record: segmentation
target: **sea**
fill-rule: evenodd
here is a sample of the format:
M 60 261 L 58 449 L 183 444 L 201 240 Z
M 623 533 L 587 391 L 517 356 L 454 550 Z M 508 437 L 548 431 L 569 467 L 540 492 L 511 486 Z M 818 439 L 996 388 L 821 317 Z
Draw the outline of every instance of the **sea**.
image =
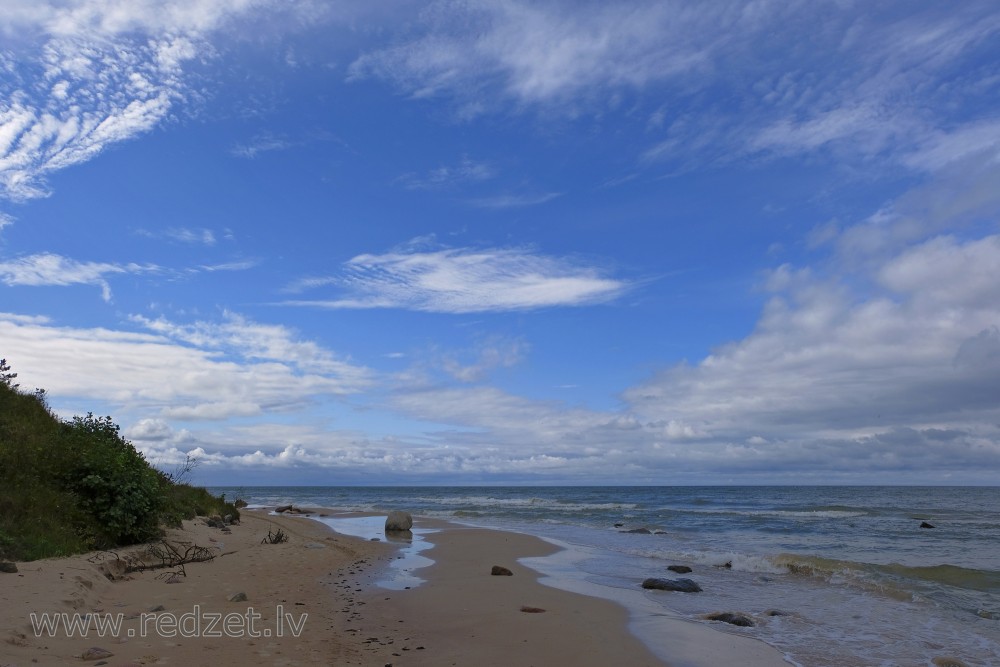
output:
M 563 487 L 516 487 L 214 487 L 209 490 L 248 500 L 252 507 L 291 504 L 379 514 L 395 509 L 460 523 L 535 535 L 564 548 L 558 555 L 524 561 L 543 575 L 542 583 L 619 601 L 632 610 L 634 632 L 660 654 L 669 654 L 669 638 L 656 631 L 654 609 L 726 632 L 754 637 L 776 648 L 790 664 L 806 667 L 1000 666 L 1000 487 Z M 418 530 L 404 584 L 420 585 L 420 567 L 431 562 L 423 552 L 433 541 L 433 532 Z M 642 590 L 640 582 L 649 577 L 693 579 L 703 592 L 687 593 Z M 325 521 L 343 533 L 377 536 L 379 523 Z M 703 618 L 717 612 L 742 613 L 754 620 L 754 627 L 740 627 Z M 675 574 L 667 569 L 671 564 L 691 567 L 691 574 Z

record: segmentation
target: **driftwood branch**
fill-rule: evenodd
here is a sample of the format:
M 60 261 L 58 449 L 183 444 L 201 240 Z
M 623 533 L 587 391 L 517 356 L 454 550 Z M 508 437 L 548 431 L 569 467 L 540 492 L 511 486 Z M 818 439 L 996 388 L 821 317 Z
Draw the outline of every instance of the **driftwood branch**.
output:
M 176 573 L 187 576 L 183 566 L 188 563 L 212 561 L 217 554 L 213 549 L 189 543 L 174 544 L 164 540 L 158 543 L 149 544 L 142 552 L 130 554 L 125 558 L 126 564 L 125 572 L 128 573 L 170 568 L 177 568 Z

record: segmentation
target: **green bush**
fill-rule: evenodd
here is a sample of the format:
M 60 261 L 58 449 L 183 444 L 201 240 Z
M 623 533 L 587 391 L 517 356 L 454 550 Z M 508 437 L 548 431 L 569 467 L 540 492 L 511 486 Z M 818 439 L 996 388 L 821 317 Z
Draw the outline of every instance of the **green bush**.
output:
M 151 539 L 159 534 L 159 512 L 163 503 L 159 475 L 145 460 L 132 444 L 119 435 L 119 428 L 110 417 L 94 417 L 91 412 L 85 417 L 75 417 L 63 426 L 64 451 L 70 458 L 68 469 L 64 471 L 63 483 L 77 495 L 83 510 L 97 521 L 97 529 L 93 537 L 94 545 L 101 548 L 119 544 L 130 544 Z
M 236 507 L 200 488 L 180 483 L 150 466 L 134 446 L 120 435 L 119 428 L 110 417 L 76 417 L 67 422 L 59 420 L 48 408 L 45 392 L 37 390 L 31 394 L 19 391 L 5 360 L 0 360 L 0 559 L 25 560 L 67 555 L 97 548 L 110 548 L 158 538 L 162 523 L 179 528 L 182 520 L 210 514 L 240 516 Z

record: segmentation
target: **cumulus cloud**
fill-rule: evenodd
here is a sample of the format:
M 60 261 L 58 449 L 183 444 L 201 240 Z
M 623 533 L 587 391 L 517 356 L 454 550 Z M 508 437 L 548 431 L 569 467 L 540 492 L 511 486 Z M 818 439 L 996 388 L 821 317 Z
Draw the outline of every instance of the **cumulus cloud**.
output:
M 994 329 L 1000 321 L 1000 307 L 993 296 L 1000 287 L 993 267 L 1000 259 L 999 239 L 994 236 L 963 243 L 952 238 L 937 238 L 893 256 L 876 277 L 891 291 L 859 300 L 847 286 L 800 271 L 781 270 L 770 286 L 776 290 L 751 336 L 720 348 L 695 365 L 678 365 L 625 392 L 624 396 L 634 412 L 646 419 L 678 419 L 693 423 L 715 439 L 742 439 L 741 434 L 757 434 L 773 442 L 843 440 L 875 442 L 891 431 L 947 430 L 984 438 L 994 431 L 1000 410 L 988 397 L 1000 392 L 1000 377 L 990 365 L 957 364 L 954 360 L 991 354 Z
M 312 279 L 310 286 L 333 281 L 348 292 L 347 296 L 330 300 L 293 300 L 286 304 L 338 308 L 402 308 L 427 312 L 460 313 L 525 310 L 557 306 L 577 306 L 610 301 L 630 288 L 627 282 L 605 276 L 602 271 L 565 259 L 547 256 L 516 248 L 492 249 L 448 249 L 425 252 L 402 250 L 381 255 L 360 255 L 347 262 L 342 275 L 334 279 Z

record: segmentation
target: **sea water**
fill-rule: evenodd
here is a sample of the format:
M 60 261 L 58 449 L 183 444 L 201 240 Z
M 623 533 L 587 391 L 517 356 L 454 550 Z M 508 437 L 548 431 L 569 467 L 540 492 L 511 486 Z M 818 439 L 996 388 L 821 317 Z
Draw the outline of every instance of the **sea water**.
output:
M 475 525 L 531 533 L 565 547 L 563 554 L 527 563 L 544 574 L 546 583 L 627 602 L 638 599 L 646 614 L 652 604 L 723 631 L 757 638 L 777 648 L 790 662 L 804 666 L 931 666 L 935 658 L 956 658 L 970 665 L 1000 665 L 1000 489 L 977 487 L 247 487 L 212 489 L 260 505 L 294 504 L 381 513 L 394 509 Z M 704 591 L 694 594 L 641 591 L 641 581 L 649 577 L 694 579 Z M 756 627 L 742 628 L 702 619 L 714 612 L 738 612 L 752 616 Z M 655 646 L 655 632 L 647 621 L 638 634 Z M 692 574 L 674 575 L 668 565 L 690 565 Z

